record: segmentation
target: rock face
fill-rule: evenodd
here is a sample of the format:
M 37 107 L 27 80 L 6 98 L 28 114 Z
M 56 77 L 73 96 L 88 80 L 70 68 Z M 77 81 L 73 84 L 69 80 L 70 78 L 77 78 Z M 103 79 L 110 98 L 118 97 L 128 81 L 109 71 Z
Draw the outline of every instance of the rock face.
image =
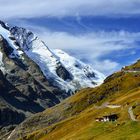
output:
M 0 72 L 0 139 L 3 139 L 3 135 L 5 135 L 5 133 L 9 130 L 7 130 L 8 128 L 6 127 L 12 127 L 14 125 L 18 124 L 24 120 L 26 116 L 25 115 L 19 108 L 18 110 L 18 106 L 24 106 L 25 104 L 19 101 L 16 97 L 17 97 L 21 94 L 20 91 L 19 91 L 12 85 L 8 82 L 1 71 Z M 23 97 L 25 100 L 27 99 Z
M 57 67 L 56 72 L 58 76 L 64 80 L 72 80 L 72 76 L 70 74 L 67 69 L 66 69 L 61 65 Z
M 3 108 L 5 109 L 1 109 L 0 112 L 0 117 L 1 115 L 0 120 L 0 125 L 5 126 L 11 125 L 14 124 L 18 124 L 25 119 L 25 118 L 24 114 L 18 112 L 10 109 L 8 108 Z

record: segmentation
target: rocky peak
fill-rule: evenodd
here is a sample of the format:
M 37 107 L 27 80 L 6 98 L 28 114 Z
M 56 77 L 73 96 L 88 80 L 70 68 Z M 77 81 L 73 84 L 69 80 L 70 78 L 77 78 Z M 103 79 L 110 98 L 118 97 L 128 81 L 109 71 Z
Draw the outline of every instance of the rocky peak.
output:
M 3 22 L 3 21 L 0 20 L 0 25 L 4 28 L 8 30 L 9 30 L 9 28 L 8 24 Z

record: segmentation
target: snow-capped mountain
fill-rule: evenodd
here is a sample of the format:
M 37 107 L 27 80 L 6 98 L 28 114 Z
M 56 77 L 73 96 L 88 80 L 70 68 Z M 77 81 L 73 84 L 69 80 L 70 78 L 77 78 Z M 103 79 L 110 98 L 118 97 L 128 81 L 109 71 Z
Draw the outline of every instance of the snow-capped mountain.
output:
M 13 50 L 9 56 L 12 60 L 12 58 L 17 58 L 22 60 L 24 59 L 24 55 L 22 54 L 25 54 L 37 64 L 47 79 L 52 80 L 55 86 L 57 86 L 66 91 L 73 91 L 78 90 L 82 88 L 89 87 L 93 87 L 98 85 L 102 83 L 104 79 L 104 75 L 100 73 L 95 70 L 93 70 L 91 66 L 84 63 L 69 55 L 61 50 L 50 50 L 45 43 L 34 34 L 30 31 L 26 29 L 18 27 L 11 27 L 6 24 L 2 22 L 1 23 L 0 30 L 0 34 L 6 39 L 9 45 Z M 1 70 L 4 72 L 3 62 L 0 59 L 1 65 Z M 2 59 L 2 53 L 1 55 L 1 59 Z
M 69 55 L 61 50 L 50 50 L 43 41 L 30 31 L 24 28 L 8 26 L 8 25 L 1 21 L 0 22 L 0 112 L 1 116 L 5 116 L 0 118 L 0 126 L 3 130 L 0 133 L 0 139 L 1 139 L 3 131 L 4 130 L 6 133 L 9 132 L 9 128 L 14 126 L 18 124 L 31 115 L 42 111 L 59 103 L 66 98 L 72 95 L 76 91 L 86 87 L 93 87 L 98 85 L 102 83 L 105 77 L 100 73 L 94 70 L 93 70 L 91 66 L 87 65 L 73 57 Z

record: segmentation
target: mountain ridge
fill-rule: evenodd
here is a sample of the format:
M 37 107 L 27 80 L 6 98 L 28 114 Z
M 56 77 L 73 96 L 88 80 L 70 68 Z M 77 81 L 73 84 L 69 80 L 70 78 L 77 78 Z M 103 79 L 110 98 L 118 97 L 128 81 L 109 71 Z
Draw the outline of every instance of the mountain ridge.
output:
M 69 56 L 68 58 L 70 58 L 70 57 L 69 55 L 64 52 L 61 52 L 64 56 L 58 57 L 53 51 L 48 48 L 46 44 L 30 31 L 23 28 L 17 27 L 18 26 L 12 27 L 5 26 L 4 25 L 2 26 L 9 30 L 9 32 L 7 31 L 3 31 L 5 35 L 6 34 L 11 34 L 9 38 L 8 35 L 6 37 L 7 40 L 12 39 L 8 42 L 13 42 L 9 45 L 13 46 L 14 50 L 12 54 L 11 53 L 11 57 L 14 57 L 13 54 L 22 58 L 22 54 L 26 53 L 27 56 L 31 59 L 39 66 L 41 70 L 48 79 L 48 77 L 51 79 L 58 79 L 55 81 L 60 81 L 55 83 L 59 85 L 62 87 L 60 88 L 65 87 L 65 89 L 69 89 L 73 88 L 74 91 L 76 81 L 77 83 L 79 82 L 79 86 L 82 82 L 81 78 L 82 80 L 83 76 L 87 82 L 87 84 L 85 83 L 82 85 L 80 86 L 83 87 L 84 84 L 86 88 L 88 86 L 96 86 L 94 85 L 96 82 L 96 78 L 100 80 L 99 83 L 97 80 L 97 84 L 99 84 L 103 81 L 104 77 L 101 73 L 94 71 L 90 66 L 85 64 L 78 60 L 78 61 L 73 57 L 71 57 L 71 60 L 75 61 L 71 64 L 70 65 L 70 61 L 68 59 L 67 61 L 71 67 L 72 68 L 74 68 L 73 73 L 72 73 L 64 66 L 60 60 L 61 57 L 63 57 L 63 59 L 66 59 L 65 56 Z M 86 75 L 86 73 L 84 73 L 84 69 L 86 69 L 86 70 L 90 75 L 88 78 Z M 75 63 L 75 65 L 79 65 L 81 67 L 79 68 L 74 66 L 73 67 L 73 63 Z M 65 75 L 61 76 L 60 73 L 66 73 Z M 15 44 L 17 44 L 17 46 L 14 46 L 13 43 Z M 80 72 L 80 76 L 79 74 L 77 71 L 78 71 Z M 77 77 L 79 77 L 77 79 L 73 79 Z M 59 52 L 57 51 L 53 50 L 56 52 Z M 80 83 L 79 81 L 77 80 L 80 80 Z M 68 86 L 68 87 L 66 86 L 67 84 Z M 60 70 L 61 68 L 61 72 Z M 93 80 L 93 84 L 92 82 Z

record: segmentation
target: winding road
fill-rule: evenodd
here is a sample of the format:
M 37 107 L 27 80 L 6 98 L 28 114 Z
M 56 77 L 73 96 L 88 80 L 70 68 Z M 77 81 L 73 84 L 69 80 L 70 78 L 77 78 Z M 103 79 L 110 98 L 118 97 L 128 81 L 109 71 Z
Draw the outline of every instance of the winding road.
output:
M 137 121 L 137 119 L 136 119 L 132 109 L 132 106 L 128 108 L 128 112 L 130 117 L 132 121 Z

